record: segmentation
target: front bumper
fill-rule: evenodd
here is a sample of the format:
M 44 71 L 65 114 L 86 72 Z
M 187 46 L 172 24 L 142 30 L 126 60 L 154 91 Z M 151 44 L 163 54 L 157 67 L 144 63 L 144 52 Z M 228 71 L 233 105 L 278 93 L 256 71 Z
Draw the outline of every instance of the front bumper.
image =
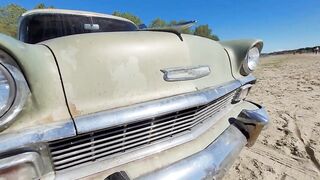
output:
M 221 179 L 234 162 L 245 145 L 252 146 L 261 132 L 261 130 L 269 123 L 269 118 L 264 108 L 259 105 L 255 104 L 259 109 L 253 110 L 242 110 L 237 119 L 235 119 L 229 127 L 211 144 L 203 150 L 193 155 L 161 169 L 137 178 L 137 179 L 142 180 L 153 179 L 151 180 L 170 179 L 182 180 L 193 179 Z
M 143 176 L 137 179 L 144 180 L 151 179 L 155 180 L 166 179 L 186 180 L 188 179 L 192 180 L 201 179 L 218 179 L 222 178 L 225 173 L 235 160 L 238 156 L 240 152 L 247 142 L 246 137 L 235 126 L 231 125 L 223 134 L 219 136 L 219 138 L 205 149 L 191 156 L 162 169 Z

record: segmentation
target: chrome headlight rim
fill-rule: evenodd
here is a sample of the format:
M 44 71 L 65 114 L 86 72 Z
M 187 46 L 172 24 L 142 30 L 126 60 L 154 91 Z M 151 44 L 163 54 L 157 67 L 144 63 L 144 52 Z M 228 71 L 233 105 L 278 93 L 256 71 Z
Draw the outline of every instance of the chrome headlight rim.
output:
M 0 59 L 0 69 L 5 75 L 6 76 L 9 83 L 10 89 L 8 104 L 0 113 L 0 131 L 2 131 L 7 128 L 14 122 L 15 118 L 22 110 L 30 93 L 29 87 L 21 71 L 18 67 L 13 59 L 9 54 L 4 51 L 0 50 L 0 53 L 5 56 L 1 58 Z
M 9 94 L 8 97 L 7 101 L 8 102 L 4 103 L 8 105 L 5 105 L 4 109 L 0 110 L 0 118 L 9 110 L 13 103 L 16 95 L 16 85 L 13 77 L 8 69 L 4 65 L 0 63 L 0 71 L 3 76 L 4 76 L 7 81 L 9 87 L 8 94 Z
M 256 45 L 252 47 L 247 51 L 242 67 L 242 71 L 241 74 L 246 76 L 252 73 L 256 68 L 256 67 L 260 60 L 261 48 L 258 47 L 258 45 Z M 252 62 L 249 62 L 249 58 L 252 56 L 257 56 L 253 58 L 256 58 L 255 63 L 254 61 L 255 65 L 254 67 L 250 67 L 250 65 L 248 65 Z M 252 53 L 256 53 L 257 54 L 252 54 Z

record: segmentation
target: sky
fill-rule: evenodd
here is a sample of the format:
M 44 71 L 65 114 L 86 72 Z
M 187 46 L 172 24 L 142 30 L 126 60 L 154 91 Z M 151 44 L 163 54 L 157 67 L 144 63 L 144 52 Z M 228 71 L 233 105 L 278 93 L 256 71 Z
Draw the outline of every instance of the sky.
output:
M 43 3 L 48 6 L 52 5 L 56 8 L 91 11 L 110 14 L 115 11 L 125 12 L 129 12 L 140 17 L 145 24 L 149 24 L 154 19 L 158 17 L 167 21 L 176 20 L 196 20 L 200 24 L 209 24 L 214 33 L 218 35 L 221 41 L 228 40 L 254 38 L 264 40 L 264 48 L 263 52 L 267 52 L 320 45 L 320 0 L 182 0 L 159 0 L 155 1 L 151 0 L 32 0 L 0 0 L 0 6 L 4 6 L 8 4 L 13 3 L 20 5 L 28 9 L 32 9 L 36 4 Z

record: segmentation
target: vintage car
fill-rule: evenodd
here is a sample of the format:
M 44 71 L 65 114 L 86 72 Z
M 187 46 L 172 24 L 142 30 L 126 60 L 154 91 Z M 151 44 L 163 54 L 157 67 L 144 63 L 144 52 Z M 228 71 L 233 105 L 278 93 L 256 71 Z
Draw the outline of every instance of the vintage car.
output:
M 127 19 L 96 13 L 78 11 L 51 9 L 29 11 L 22 15 L 19 22 L 18 40 L 2 34 L 0 36 L 0 131 L 0 179 L 117 179 L 221 179 L 245 146 L 251 147 L 269 120 L 267 113 L 261 106 L 245 99 L 250 89 L 256 80 L 251 73 L 255 70 L 263 44 L 261 40 L 240 40 L 220 42 L 197 36 L 179 33 L 180 26 L 156 29 L 140 28 Z

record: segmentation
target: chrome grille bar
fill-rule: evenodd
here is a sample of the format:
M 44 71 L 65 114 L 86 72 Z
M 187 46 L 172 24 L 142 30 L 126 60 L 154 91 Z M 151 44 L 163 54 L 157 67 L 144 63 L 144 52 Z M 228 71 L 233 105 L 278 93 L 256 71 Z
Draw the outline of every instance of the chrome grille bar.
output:
M 71 138 L 50 142 L 49 145 L 54 166 L 56 171 L 62 170 L 77 166 L 85 163 L 92 162 L 112 156 L 121 154 L 127 151 L 151 145 L 155 143 L 191 132 L 194 127 L 199 126 L 204 122 L 230 104 L 235 91 L 227 94 L 201 106 L 193 107 L 163 115 L 138 121 L 138 122 L 129 123 L 110 128 L 95 131 L 79 135 Z

